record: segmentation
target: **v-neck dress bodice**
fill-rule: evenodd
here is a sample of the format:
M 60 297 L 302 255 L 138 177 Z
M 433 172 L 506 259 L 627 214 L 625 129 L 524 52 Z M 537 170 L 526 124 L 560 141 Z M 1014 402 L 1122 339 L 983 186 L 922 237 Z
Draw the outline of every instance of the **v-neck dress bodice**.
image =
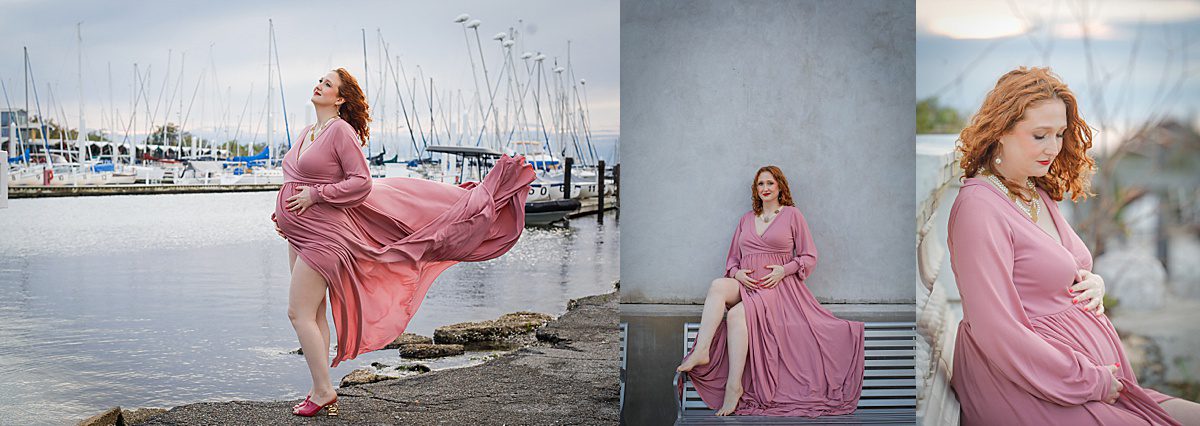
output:
M 1069 290 L 1079 269 L 1092 270 L 1092 253 L 1062 217 L 1057 205 L 1038 187 L 1037 192 L 1059 233 L 1061 244 L 1023 213 L 1006 195 L 983 179 L 971 178 L 965 181 L 950 212 L 948 242 L 951 264 L 962 299 L 963 315 L 957 334 L 951 383 L 962 406 L 962 420 L 965 425 L 1010 424 L 1014 425 L 1177 424 L 1158 404 L 1170 397 L 1137 385 L 1137 380 L 1123 352 L 1118 335 L 1107 317 L 1082 310 L 1083 302 L 1074 303 Z M 1116 376 L 1126 387 L 1115 404 L 1103 403 L 1113 378 L 1105 366 L 1121 363 Z
M 754 211 L 744 213 L 735 229 L 725 268 L 725 276 L 731 278 L 741 269 L 750 269 L 749 277 L 760 279 L 772 272 L 772 265 L 783 266 L 785 277 L 775 288 L 750 290 L 742 286 L 739 290 L 746 317 L 749 344 L 747 362 L 742 378 L 744 392 L 734 413 L 740 415 L 801 416 L 810 417 L 851 413 L 855 410 L 861 393 L 864 362 L 864 323 L 839 319 L 819 304 L 804 282 L 816 266 L 818 254 L 804 217 L 795 206 L 785 206 L 760 235 L 756 233 Z M 710 408 L 721 407 L 728 378 L 727 324 L 722 320 L 710 346 L 709 363 L 696 367 L 688 373 L 701 397 Z
M 505 253 L 517 242 L 523 230 L 525 201 L 535 173 L 522 157 L 502 156 L 481 182 L 469 182 L 459 186 L 412 178 L 372 179 L 355 130 L 344 120 L 334 120 L 306 149 L 301 157 L 296 149 L 285 154 L 282 164 L 284 183 L 278 192 L 274 219 L 299 257 L 326 279 L 336 332 L 337 352 L 331 366 L 385 346 L 403 333 L 436 276 L 457 262 L 489 260 Z M 298 193 L 301 186 L 310 187 L 315 203 L 301 215 L 287 209 L 287 198 Z M 311 125 L 299 133 L 306 139 Z

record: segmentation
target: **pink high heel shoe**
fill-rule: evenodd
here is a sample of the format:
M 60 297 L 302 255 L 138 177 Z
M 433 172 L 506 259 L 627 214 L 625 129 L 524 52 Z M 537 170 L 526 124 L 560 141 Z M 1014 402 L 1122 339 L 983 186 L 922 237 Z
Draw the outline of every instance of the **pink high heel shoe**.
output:
M 306 398 L 304 402 L 297 408 L 293 410 L 293 414 L 306 417 L 312 417 L 318 414 L 322 409 L 326 409 L 328 416 L 338 416 L 339 412 L 339 408 L 337 402 L 337 396 L 333 400 L 323 405 L 318 405 L 309 398 Z
M 297 409 L 306 403 L 311 398 L 311 394 L 307 394 L 305 398 L 302 402 L 295 404 L 293 407 L 294 410 Z

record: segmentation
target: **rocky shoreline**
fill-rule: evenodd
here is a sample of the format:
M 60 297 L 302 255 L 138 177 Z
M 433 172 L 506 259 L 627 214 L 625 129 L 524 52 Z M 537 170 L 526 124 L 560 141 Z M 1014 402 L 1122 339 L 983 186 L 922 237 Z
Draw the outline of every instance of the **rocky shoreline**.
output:
M 389 365 L 375 363 L 368 369 L 357 369 L 342 379 L 339 394 L 340 416 L 309 419 L 292 415 L 289 408 L 300 400 L 204 402 L 163 409 L 123 410 L 117 406 L 80 423 L 81 425 L 310 424 L 314 421 L 329 424 L 615 424 L 619 422 L 617 371 L 619 360 L 618 293 L 614 292 L 571 300 L 567 312 L 557 319 L 541 314 L 523 312 L 508 314 L 496 320 L 439 327 L 432 342 L 425 336 L 405 335 L 388 349 L 398 350 L 405 359 L 456 353 L 464 349 L 517 349 L 474 366 L 428 372 L 428 367 L 412 362 Z

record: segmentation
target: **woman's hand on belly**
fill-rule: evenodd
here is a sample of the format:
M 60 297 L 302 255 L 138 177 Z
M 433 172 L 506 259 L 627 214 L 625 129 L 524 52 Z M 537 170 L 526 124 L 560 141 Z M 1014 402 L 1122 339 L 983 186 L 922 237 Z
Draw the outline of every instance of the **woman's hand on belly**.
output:
M 276 232 L 284 239 L 287 240 L 287 238 L 283 233 L 281 228 L 279 227 L 277 218 L 275 213 L 272 213 L 271 218 L 274 224 Z
M 761 288 L 759 281 L 749 277 L 749 274 L 753 272 L 752 270 L 748 269 L 740 269 L 735 273 L 734 278 L 738 282 L 745 287 L 749 289 L 757 289 Z
M 1104 402 L 1110 404 L 1114 404 L 1120 395 L 1120 392 L 1124 390 L 1124 386 L 1118 381 L 1117 375 L 1119 364 L 1105 366 L 1110 372 L 1111 381 L 1108 394 L 1106 396 Z
M 1086 270 L 1081 269 L 1076 272 L 1075 283 L 1068 289 L 1073 297 L 1073 302 L 1085 301 L 1084 310 L 1090 311 L 1097 315 L 1103 314 L 1105 310 L 1103 303 L 1103 297 L 1105 293 L 1105 285 L 1103 279 L 1098 275 Z
M 767 265 L 773 271 L 761 279 L 760 280 L 762 287 L 769 289 L 776 287 L 782 280 L 785 275 L 786 275 L 784 266 L 779 265 Z
M 315 203 L 312 194 L 313 189 L 311 187 L 303 186 L 296 186 L 295 189 L 299 192 L 285 200 L 287 203 L 287 209 L 294 212 L 297 216 L 301 215 L 310 207 Z

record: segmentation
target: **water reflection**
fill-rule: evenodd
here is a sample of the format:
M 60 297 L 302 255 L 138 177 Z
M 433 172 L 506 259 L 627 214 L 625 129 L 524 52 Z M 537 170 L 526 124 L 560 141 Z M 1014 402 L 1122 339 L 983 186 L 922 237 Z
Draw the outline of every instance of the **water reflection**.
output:
M 298 398 L 307 390 L 308 380 L 301 356 L 285 354 L 298 346 L 286 316 L 288 273 L 287 247 L 269 224 L 275 193 L 255 193 L 93 197 L 16 200 L 0 212 L 0 295 L 0 381 L 5 383 L 0 402 L 6 409 L 6 423 L 69 423 L 111 407 L 172 406 L 190 402 L 241 399 L 260 400 Z M 455 322 L 486 319 L 522 309 L 561 315 L 568 299 L 609 291 L 619 275 L 619 233 L 612 213 L 602 225 L 589 217 L 578 219 L 565 228 L 529 228 L 509 254 L 489 262 L 458 264 L 439 277 L 408 329 L 428 336 L 435 327 Z M 373 362 L 397 363 L 396 351 L 379 351 L 342 364 L 332 372 L 335 379 Z

